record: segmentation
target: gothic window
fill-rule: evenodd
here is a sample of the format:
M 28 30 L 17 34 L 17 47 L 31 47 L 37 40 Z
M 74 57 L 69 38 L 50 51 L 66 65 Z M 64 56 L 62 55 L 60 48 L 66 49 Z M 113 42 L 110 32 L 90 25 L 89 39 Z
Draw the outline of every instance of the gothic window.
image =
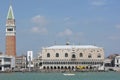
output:
M 68 57 L 68 53 L 65 53 L 65 57 Z
M 99 53 L 97 57 L 100 58 L 101 58 L 101 54 Z
M 47 53 L 47 57 L 50 57 L 50 53 Z
M 99 51 L 100 50 L 96 51 L 99 52 Z
M 92 58 L 91 52 L 90 54 L 89 52 L 88 58 Z
M 73 53 L 72 58 L 76 58 L 75 53 L 74 55 Z
M 83 57 L 83 53 L 80 53 L 80 57 Z
M 56 57 L 59 57 L 59 53 L 56 53 Z

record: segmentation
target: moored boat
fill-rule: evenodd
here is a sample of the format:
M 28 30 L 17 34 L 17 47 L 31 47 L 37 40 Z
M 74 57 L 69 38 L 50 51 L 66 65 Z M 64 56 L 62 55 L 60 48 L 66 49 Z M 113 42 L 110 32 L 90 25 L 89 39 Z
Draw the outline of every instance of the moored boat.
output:
M 72 73 L 63 73 L 63 75 L 68 76 L 74 76 L 76 74 Z

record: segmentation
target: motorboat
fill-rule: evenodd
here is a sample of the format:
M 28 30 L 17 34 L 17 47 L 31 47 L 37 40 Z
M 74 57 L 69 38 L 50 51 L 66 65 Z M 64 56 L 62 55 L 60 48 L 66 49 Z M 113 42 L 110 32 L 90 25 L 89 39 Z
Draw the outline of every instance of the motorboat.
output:
M 74 76 L 76 74 L 72 73 L 63 73 L 63 75 L 68 76 Z

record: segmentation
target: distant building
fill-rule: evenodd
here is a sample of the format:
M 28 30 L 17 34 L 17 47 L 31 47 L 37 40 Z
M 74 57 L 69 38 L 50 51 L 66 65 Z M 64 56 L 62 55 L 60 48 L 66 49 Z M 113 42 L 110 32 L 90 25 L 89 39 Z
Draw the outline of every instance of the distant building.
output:
M 10 56 L 14 56 L 15 58 L 16 54 L 16 31 L 15 20 L 13 12 L 12 6 L 10 5 L 7 17 L 6 26 L 6 55 Z
M 103 66 L 104 58 L 104 52 L 103 48 L 95 46 L 89 45 L 71 45 L 67 44 L 65 45 L 57 45 L 49 47 L 43 48 L 42 49 L 41 55 L 42 57 L 42 69 L 75 69 L 79 66 L 83 66 L 88 67 L 92 66 L 101 68 L 99 67 Z
M 34 67 L 33 62 L 33 51 L 27 51 L 27 64 L 28 62 L 27 67 Z
M 104 61 L 104 66 L 107 67 L 112 67 L 112 59 L 106 58 Z
M 111 54 L 106 58 L 111 59 L 113 59 L 117 56 L 119 56 L 119 54 Z
M 27 60 L 28 62 L 33 60 L 33 51 L 27 51 Z
M 36 57 L 38 58 L 34 58 L 33 62 L 34 66 L 35 69 L 39 69 L 42 65 L 42 57 L 40 56 Z
M 34 69 L 40 69 L 42 65 L 42 59 L 41 52 L 39 52 L 37 57 L 36 57 L 33 59 Z
M 115 67 L 115 57 L 120 55 L 118 54 L 112 54 L 107 57 L 107 58 L 111 60 L 111 66 L 109 67 Z
M 5 71 L 12 70 L 15 66 L 15 58 L 11 56 L 1 55 L 0 56 L 0 71 Z
M 17 69 L 26 68 L 27 63 L 26 56 L 22 55 L 24 56 L 17 56 L 15 59 L 15 66 Z
M 120 56 L 116 56 L 115 59 L 115 66 L 116 68 L 120 68 Z

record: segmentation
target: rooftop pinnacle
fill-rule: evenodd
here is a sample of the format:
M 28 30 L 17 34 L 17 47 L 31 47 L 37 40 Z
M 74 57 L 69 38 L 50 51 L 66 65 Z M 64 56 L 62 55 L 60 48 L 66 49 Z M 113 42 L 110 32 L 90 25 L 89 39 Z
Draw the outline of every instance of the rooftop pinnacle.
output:
M 7 17 L 7 19 L 14 19 L 14 16 L 12 6 L 10 5 Z

